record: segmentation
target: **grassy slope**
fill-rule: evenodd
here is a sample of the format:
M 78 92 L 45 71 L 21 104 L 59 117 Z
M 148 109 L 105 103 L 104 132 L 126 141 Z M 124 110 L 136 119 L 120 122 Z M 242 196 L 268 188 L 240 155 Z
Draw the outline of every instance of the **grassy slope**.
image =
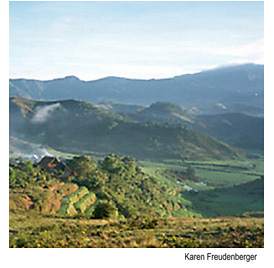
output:
M 261 152 L 263 151 L 264 141 L 263 132 L 264 134 L 264 119 L 260 117 L 255 117 L 239 112 L 228 112 L 220 114 L 213 113 L 209 115 L 192 115 L 182 109 L 180 106 L 169 103 L 162 102 L 158 102 L 152 104 L 148 107 L 134 113 L 125 113 L 126 116 L 134 120 L 142 122 L 153 121 L 163 124 L 185 124 L 192 127 L 197 130 L 204 132 L 220 140 L 243 150 L 257 150 Z
M 229 216 L 242 215 L 246 212 L 255 213 L 259 212 L 263 212 L 264 208 L 264 183 L 262 179 L 257 179 L 257 180 L 231 187 L 204 191 L 200 191 L 194 195 L 189 193 L 185 193 L 184 196 L 187 200 L 191 201 L 193 207 L 196 212 L 200 212 L 204 217 L 217 217 L 225 215 Z
M 207 133 L 221 140 L 237 147 L 247 149 L 251 149 L 263 151 L 264 147 L 264 119 L 262 118 L 246 115 L 242 113 L 226 113 L 228 114 L 210 115 L 203 115 L 195 117 L 195 122 L 194 127 L 199 130 Z
M 64 248 L 71 247 L 76 248 L 85 247 L 100 248 L 111 247 L 126 248 L 139 247 L 143 248 L 152 247 L 170 248 L 175 247 L 230 247 L 239 248 L 246 247 L 263 247 L 264 243 L 264 220 L 261 218 L 230 218 L 208 219 L 141 219 L 116 221 L 73 219 L 64 219 L 52 217 L 46 217 L 33 212 L 15 213 L 10 212 L 10 230 L 9 247 L 60 247 Z

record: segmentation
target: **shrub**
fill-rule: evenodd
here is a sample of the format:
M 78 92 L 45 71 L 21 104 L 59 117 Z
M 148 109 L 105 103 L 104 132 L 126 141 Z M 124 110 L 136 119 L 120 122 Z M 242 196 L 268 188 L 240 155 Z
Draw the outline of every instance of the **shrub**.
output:
M 92 159 L 87 156 L 76 156 L 67 163 L 70 168 L 78 174 L 78 176 L 84 176 L 86 173 L 94 171 L 96 169 L 97 165 Z
M 93 218 L 98 219 L 102 219 L 117 218 L 118 216 L 118 211 L 114 203 L 107 201 L 101 201 L 96 204 L 96 205 L 93 212 Z

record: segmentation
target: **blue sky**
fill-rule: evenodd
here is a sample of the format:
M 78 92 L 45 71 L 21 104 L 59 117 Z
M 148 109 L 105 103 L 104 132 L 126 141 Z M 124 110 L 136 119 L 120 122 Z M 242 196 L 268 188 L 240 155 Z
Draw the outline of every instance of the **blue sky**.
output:
M 263 2 L 182 2 L 48 2 L 10 2 L 10 28 L 9 32 L 10 44 L 10 78 L 32 78 L 45 80 L 70 75 L 74 75 L 84 80 L 91 80 L 108 76 L 118 76 L 132 78 L 164 78 L 187 73 L 191 73 L 223 65 L 251 62 L 263 64 L 264 24 Z

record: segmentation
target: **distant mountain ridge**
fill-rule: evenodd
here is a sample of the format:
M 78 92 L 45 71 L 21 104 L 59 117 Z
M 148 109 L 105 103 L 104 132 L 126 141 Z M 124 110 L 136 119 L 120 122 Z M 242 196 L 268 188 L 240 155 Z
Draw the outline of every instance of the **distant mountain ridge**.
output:
M 159 101 L 168 101 L 186 108 L 196 107 L 201 108 L 218 103 L 221 103 L 227 106 L 232 105 L 246 105 L 258 108 L 263 108 L 264 88 L 264 65 L 245 64 L 243 65 L 226 67 L 214 69 L 193 74 L 184 75 L 166 79 L 159 79 L 143 80 L 114 77 L 108 77 L 92 81 L 82 81 L 74 76 L 45 81 L 26 79 L 10 79 L 9 85 L 10 93 L 10 97 L 21 97 L 38 100 L 57 100 L 72 99 L 88 101 L 93 103 L 97 103 L 109 101 L 126 104 L 147 105 Z

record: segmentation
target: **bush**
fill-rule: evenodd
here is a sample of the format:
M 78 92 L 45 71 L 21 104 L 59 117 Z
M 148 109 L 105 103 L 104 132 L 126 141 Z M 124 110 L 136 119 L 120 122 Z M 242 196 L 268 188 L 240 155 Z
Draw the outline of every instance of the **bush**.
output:
M 87 173 L 86 175 L 82 177 L 78 177 L 72 180 L 75 183 L 81 186 L 85 186 L 86 187 L 90 190 L 97 192 L 98 191 L 102 191 L 104 187 L 105 183 L 104 179 L 104 175 L 100 173 L 96 174 L 97 173 Z
M 83 176 L 87 173 L 89 172 L 93 172 L 97 167 L 97 165 L 90 157 L 86 156 L 75 156 L 77 157 L 73 157 L 73 159 L 69 160 L 67 164 L 71 170 L 76 172 L 78 176 Z
M 93 212 L 93 218 L 98 219 L 102 219 L 117 218 L 118 216 L 118 211 L 116 207 L 112 202 L 106 201 L 101 201 L 96 204 L 96 205 Z

